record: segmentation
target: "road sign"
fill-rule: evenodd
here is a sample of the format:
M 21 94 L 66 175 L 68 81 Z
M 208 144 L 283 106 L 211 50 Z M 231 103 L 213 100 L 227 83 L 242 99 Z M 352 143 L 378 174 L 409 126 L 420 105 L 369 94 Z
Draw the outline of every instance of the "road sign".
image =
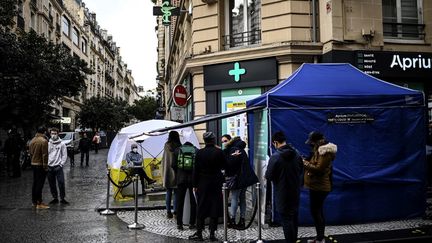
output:
M 178 107 L 172 106 L 170 110 L 171 118 L 171 120 L 176 121 L 184 121 L 185 115 L 185 108 L 181 107 Z
M 173 100 L 176 105 L 182 107 L 186 105 L 187 101 L 187 92 L 186 88 L 182 85 L 178 84 L 180 85 L 176 85 L 173 90 Z

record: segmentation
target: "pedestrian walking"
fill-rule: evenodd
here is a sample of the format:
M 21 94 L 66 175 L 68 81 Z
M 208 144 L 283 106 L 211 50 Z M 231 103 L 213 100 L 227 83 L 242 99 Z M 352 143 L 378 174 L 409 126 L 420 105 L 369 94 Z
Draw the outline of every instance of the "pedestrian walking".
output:
M 81 162 L 80 166 L 83 167 L 84 155 L 85 155 L 86 162 L 86 166 L 89 166 L 89 153 L 91 145 L 91 142 L 89 138 L 88 138 L 86 133 L 83 133 L 79 143 L 79 147 L 81 155 Z
M 50 207 L 43 203 L 42 196 L 42 192 L 45 181 L 48 168 L 48 142 L 45 136 L 46 128 L 44 127 L 39 127 L 35 136 L 30 143 L 29 148 L 30 146 L 31 162 L 33 173 L 32 200 L 33 205 L 38 209 L 47 209 Z
M 131 150 L 130 152 L 126 154 L 126 160 L 128 164 L 128 167 L 141 167 L 139 168 L 135 168 L 131 171 L 133 175 L 137 174 L 139 175 L 142 187 L 142 195 L 146 195 L 145 188 L 145 184 L 144 180 L 146 180 L 149 185 L 150 185 L 156 182 L 156 180 L 154 180 L 148 177 L 148 176 L 144 170 L 143 165 L 143 156 L 138 152 L 138 148 L 137 144 L 132 144 L 131 146 Z
M 224 144 L 224 152 L 227 159 L 227 166 L 225 171 L 225 175 L 227 179 L 227 185 L 231 193 L 231 197 L 230 218 L 227 226 L 231 228 L 243 229 L 245 226 L 246 200 L 246 191 L 249 186 L 258 182 L 258 178 L 250 166 L 248 156 L 245 150 L 247 144 L 239 137 L 235 137 Z M 236 225 L 236 217 L 238 206 L 240 206 L 240 218 L 238 223 Z
M 183 230 L 183 211 L 186 193 L 188 192 L 190 207 L 189 229 L 193 229 L 196 228 L 195 224 L 196 220 L 196 201 L 193 192 L 193 175 L 192 173 L 195 166 L 195 161 L 196 153 L 198 149 L 189 142 L 187 142 L 178 148 L 177 148 L 174 154 L 174 161 L 172 167 L 175 173 L 177 188 L 176 197 L 177 197 L 176 201 L 177 225 L 177 229 Z
M 99 153 L 98 152 L 99 146 L 101 142 L 101 138 L 99 132 L 96 132 L 92 140 L 92 141 L 94 145 L 95 154 Z
M 175 174 L 172 166 L 174 159 L 174 153 L 177 148 L 181 146 L 180 137 L 178 131 L 169 131 L 168 139 L 164 146 L 164 150 L 162 158 L 162 165 L 163 185 L 166 189 L 166 202 L 167 218 L 173 218 L 173 213 L 171 210 L 171 200 L 173 200 L 173 206 L 176 211 L 176 196 L 175 198 L 176 181 Z M 174 214 L 176 214 L 175 210 Z
M 306 143 L 312 147 L 312 156 L 310 160 L 303 160 L 305 169 L 304 178 L 304 186 L 309 189 L 310 203 L 310 209 L 316 231 L 316 238 L 312 240 L 308 240 L 308 243 L 324 243 L 325 241 L 324 237 L 325 229 L 325 219 L 323 210 L 324 202 L 327 196 L 332 189 L 332 162 L 335 158 L 337 150 L 337 146 L 334 144 L 327 141 L 322 133 L 317 131 L 314 131 L 310 133 Z
M 210 219 L 209 229 L 210 231 L 210 241 L 216 241 L 215 232 L 217 229 L 217 219 L 223 215 L 223 202 L 221 190 L 224 179 L 222 172 L 220 172 L 226 168 L 226 159 L 223 151 L 215 146 L 215 135 L 211 132 L 207 132 L 203 134 L 203 136 L 205 147 L 197 151 L 195 162 L 195 169 L 193 172 L 193 185 L 197 198 L 197 231 L 188 238 L 191 240 L 203 241 L 202 231 L 204 230 L 204 221 L 208 216 Z
M 7 168 L 8 175 L 12 177 L 12 178 L 16 178 L 21 176 L 20 160 L 20 154 L 24 147 L 24 143 L 16 128 L 13 128 L 8 131 L 8 137 L 5 142 L 5 146 L 4 149 L 6 154 Z
M 53 197 L 53 199 L 49 204 L 55 204 L 59 203 L 58 197 L 57 184 L 58 182 L 58 187 L 60 194 L 60 204 L 69 204 L 65 199 L 65 182 L 63 168 L 67 160 L 67 151 L 66 146 L 58 136 L 59 131 L 56 127 L 50 130 L 50 139 L 48 145 L 48 181 L 50 186 L 50 190 Z
M 268 182 L 272 182 L 274 188 L 275 204 L 276 211 L 280 216 L 286 243 L 294 243 L 297 241 L 298 227 L 298 216 L 300 196 L 301 176 L 303 166 L 301 157 L 295 148 L 288 144 L 284 133 L 279 131 L 279 132 L 274 133 L 271 139 L 272 144 L 276 150 L 271 156 L 265 173 L 265 177 Z

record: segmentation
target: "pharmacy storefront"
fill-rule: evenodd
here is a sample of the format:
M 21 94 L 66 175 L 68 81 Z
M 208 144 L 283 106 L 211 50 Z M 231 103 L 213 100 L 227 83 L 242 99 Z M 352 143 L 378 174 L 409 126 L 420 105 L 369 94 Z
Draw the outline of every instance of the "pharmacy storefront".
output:
M 206 110 L 207 114 L 215 114 L 228 112 L 246 108 L 246 101 L 250 100 L 259 96 L 277 84 L 278 71 L 278 66 L 276 58 L 260 59 L 241 61 L 205 66 L 204 67 L 204 89 L 206 92 Z M 233 137 L 240 136 L 242 140 L 247 141 L 247 117 L 245 113 L 222 120 L 209 122 L 207 130 L 216 132 L 219 138 L 224 134 L 229 134 Z

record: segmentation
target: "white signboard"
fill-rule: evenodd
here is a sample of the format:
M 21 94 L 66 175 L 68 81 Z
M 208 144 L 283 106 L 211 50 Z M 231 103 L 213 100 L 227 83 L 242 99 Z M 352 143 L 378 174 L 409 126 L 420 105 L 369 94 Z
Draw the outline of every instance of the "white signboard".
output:
M 71 117 L 61 117 L 61 119 L 60 123 L 65 124 L 70 124 L 71 122 Z
M 185 108 L 181 107 L 172 106 L 170 112 L 171 116 L 171 120 L 176 121 L 184 121 L 185 115 Z

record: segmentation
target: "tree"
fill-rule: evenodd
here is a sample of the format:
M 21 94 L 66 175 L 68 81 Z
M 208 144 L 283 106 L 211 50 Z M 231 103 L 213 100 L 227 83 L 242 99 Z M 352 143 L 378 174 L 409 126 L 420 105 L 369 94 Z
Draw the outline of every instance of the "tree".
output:
M 5 119 L 0 119 L 0 126 L 5 127 L 9 127 L 13 124 L 18 127 L 29 128 L 33 128 L 50 120 L 50 115 L 53 103 L 60 103 L 63 96 L 75 96 L 85 89 L 85 75 L 93 72 L 87 67 L 87 63 L 76 56 L 73 56 L 60 45 L 53 44 L 37 34 L 33 31 L 25 33 L 18 37 L 14 34 L 5 32 L 0 29 L 0 113 Z
M 131 106 L 129 110 L 130 114 L 134 116 L 137 119 L 143 121 L 156 118 L 155 117 L 158 106 L 157 101 L 156 99 L 152 97 L 147 96 L 145 97 L 144 97 L 139 100 L 135 100 L 133 105 Z
M 17 5 L 18 1 L 16 0 L 0 0 L 0 26 L 6 27 L 7 26 L 11 26 L 13 22 L 13 19 L 18 13 Z
M 100 97 L 98 96 L 85 100 L 78 115 L 79 121 L 82 127 L 91 128 L 97 130 L 101 129 L 104 130 L 108 130 L 117 131 L 121 128 L 129 121 L 131 117 L 127 110 L 129 107 L 126 101 L 118 99 L 114 99 L 106 97 Z

